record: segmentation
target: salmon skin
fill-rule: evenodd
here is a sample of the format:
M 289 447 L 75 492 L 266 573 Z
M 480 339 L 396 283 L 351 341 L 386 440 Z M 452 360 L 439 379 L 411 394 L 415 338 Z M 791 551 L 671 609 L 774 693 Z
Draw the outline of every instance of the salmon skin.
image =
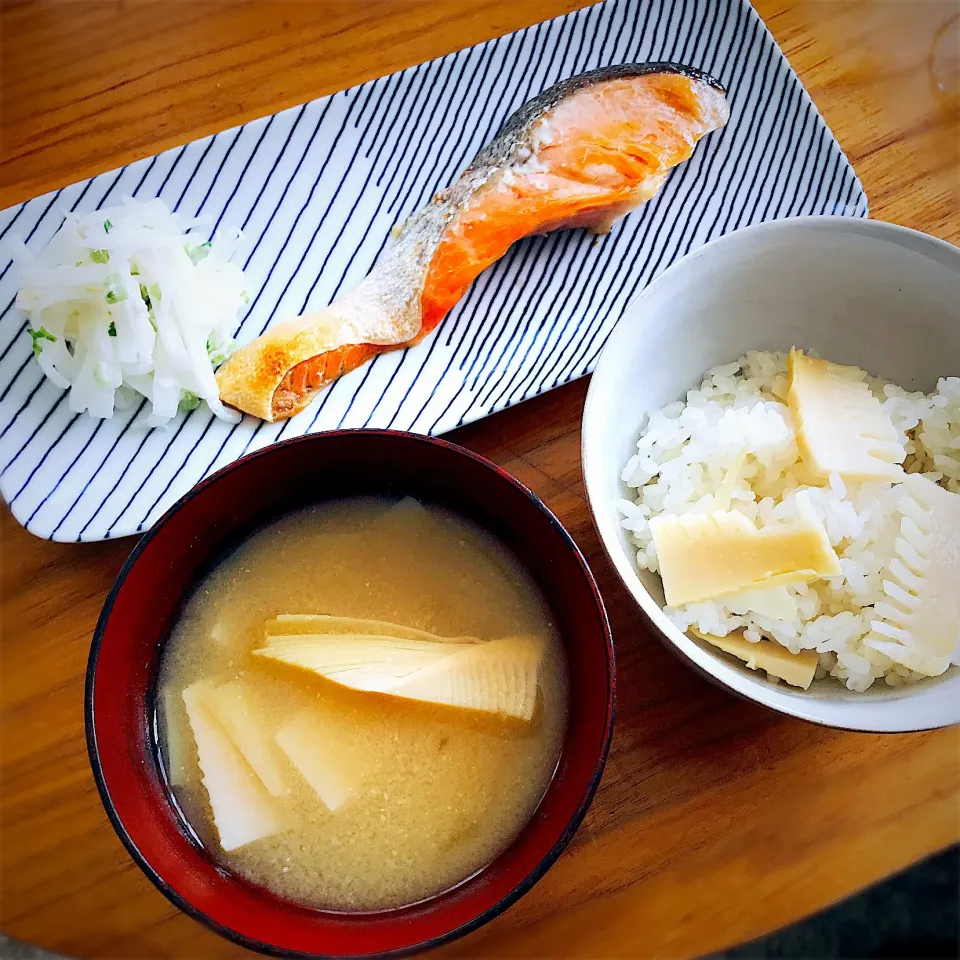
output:
M 327 308 L 279 323 L 235 353 L 216 372 L 222 402 L 268 421 L 284 420 L 305 408 L 320 389 L 384 351 L 415 345 L 432 331 L 463 295 L 474 279 L 522 237 L 575 226 L 605 233 L 614 222 L 657 193 L 671 168 L 690 157 L 699 138 L 725 125 L 730 114 L 724 90 L 716 80 L 693 68 L 665 62 L 604 67 L 561 81 L 520 107 L 456 180 L 403 225 L 396 240 L 361 283 Z

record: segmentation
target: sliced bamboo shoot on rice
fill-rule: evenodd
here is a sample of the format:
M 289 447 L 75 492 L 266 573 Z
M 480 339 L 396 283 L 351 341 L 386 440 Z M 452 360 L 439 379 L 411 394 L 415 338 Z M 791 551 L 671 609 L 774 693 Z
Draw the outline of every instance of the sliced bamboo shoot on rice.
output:
M 764 589 L 784 584 L 842 575 L 842 569 L 823 524 L 812 511 L 805 492 L 797 495 L 799 517 L 794 523 L 774 522 L 759 528 L 743 514 L 736 511 L 715 510 L 709 513 L 662 514 L 650 520 L 650 528 L 656 548 L 666 601 L 672 607 L 724 597 L 747 590 Z
M 783 680 L 790 685 L 804 689 L 808 689 L 814 678 L 818 660 L 816 652 L 812 650 L 803 650 L 798 653 L 792 653 L 779 643 L 764 638 L 756 642 L 747 640 L 739 630 L 722 637 L 709 634 L 691 628 L 691 633 L 714 646 L 744 661 L 747 667 L 752 670 L 762 669 L 769 675 Z
M 901 464 L 906 456 L 906 450 L 890 417 L 865 381 L 863 371 L 807 356 L 794 347 L 788 357 L 788 403 L 796 424 L 796 439 L 804 464 L 822 479 L 834 472 L 851 481 L 883 480 L 897 482 L 905 477 Z
M 186 688 L 182 694 L 191 730 L 196 742 L 199 764 L 221 846 L 228 851 L 276 833 L 281 825 L 274 803 L 241 753 L 213 718 L 204 701 L 211 688 L 207 682 L 199 681 Z
M 910 475 L 905 479 L 900 506 L 900 534 L 894 546 L 894 554 L 881 572 L 885 599 L 874 605 L 874 618 L 864 644 L 913 671 L 928 676 L 939 676 L 960 658 L 960 495 L 944 489 L 923 475 Z

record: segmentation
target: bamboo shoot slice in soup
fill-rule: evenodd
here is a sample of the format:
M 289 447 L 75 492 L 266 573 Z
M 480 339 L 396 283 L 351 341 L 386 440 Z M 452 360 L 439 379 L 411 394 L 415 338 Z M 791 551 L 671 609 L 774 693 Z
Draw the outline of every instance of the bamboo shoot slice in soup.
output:
M 355 763 L 347 742 L 332 734 L 320 711 L 308 709 L 300 713 L 276 735 L 276 742 L 329 811 L 335 811 L 357 794 L 363 771 Z
M 252 651 L 255 655 L 269 658 L 311 671 L 321 676 L 354 689 L 392 693 L 399 682 L 438 660 L 447 658 L 463 645 L 456 643 L 399 639 L 387 636 L 306 635 L 294 638 L 268 637 L 265 647 Z
M 212 716 L 243 756 L 270 794 L 276 797 L 283 796 L 287 789 L 281 755 L 274 742 L 262 710 L 255 701 L 256 696 L 249 683 L 239 680 L 234 680 L 205 692 L 204 704 Z
M 456 641 L 415 641 L 386 636 L 308 635 L 294 638 L 268 637 L 266 646 L 253 652 L 258 655 L 296 666 L 353 689 L 382 692 L 391 695 L 531 720 L 535 706 L 538 670 L 543 654 L 543 644 L 535 637 L 514 637 L 484 642 L 466 638 Z
M 295 636 L 314 635 L 330 636 L 341 635 L 385 636 L 400 639 L 428 641 L 437 641 L 445 639 L 475 642 L 475 638 L 442 638 L 429 632 L 386 621 L 370 620 L 360 618 L 310 614 L 281 614 L 267 624 L 267 636 L 291 635 Z
M 257 779 L 255 772 L 206 708 L 205 697 L 210 688 L 202 681 L 198 681 L 183 691 L 190 728 L 196 743 L 199 767 L 222 849 L 229 851 L 272 835 L 279 829 L 278 812 Z
M 514 555 L 493 536 L 446 509 L 415 501 L 365 497 L 332 502 L 289 515 L 257 532 L 219 563 L 187 600 L 163 652 L 159 678 L 159 751 L 177 804 L 202 844 L 228 869 L 285 897 L 315 908 L 372 911 L 412 903 L 448 890 L 490 862 L 513 841 L 533 814 L 556 768 L 568 718 L 568 677 L 562 642 L 539 588 Z
M 530 720 L 536 707 L 537 679 L 544 648 L 536 637 L 511 637 L 475 645 L 438 660 L 404 678 L 391 691 L 394 695 Z

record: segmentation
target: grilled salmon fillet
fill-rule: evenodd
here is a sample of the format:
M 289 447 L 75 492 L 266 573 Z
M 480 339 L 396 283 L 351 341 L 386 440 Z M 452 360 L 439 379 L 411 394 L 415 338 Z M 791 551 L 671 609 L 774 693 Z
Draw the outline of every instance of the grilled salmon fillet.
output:
M 503 256 L 512 244 L 524 236 L 580 226 L 601 233 L 660 189 L 670 169 L 690 157 L 699 139 L 726 124 L 730 114 L 724 91 L 715 80 L 695 69 L 667 63 L 616 65 L 563 80 L 522 106 L 455 181 L 406 222 L 397 239 L 359 285 L 326 308 L 277 324 L 239 350 L 216 372 L 222 402 L 268 421 L 284 420 L 305 408 L 320 389 L 384 351 L 415 345 L 435 329 L 481 272 Z

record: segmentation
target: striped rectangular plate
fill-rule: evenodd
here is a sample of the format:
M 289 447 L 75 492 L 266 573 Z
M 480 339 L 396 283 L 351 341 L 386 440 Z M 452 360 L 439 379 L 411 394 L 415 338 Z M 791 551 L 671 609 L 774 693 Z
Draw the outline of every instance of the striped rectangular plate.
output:
M 241 257 L 254 296 L 237 335 L 250 340 L 277 319 L 322 306 L 365 275 L 388 241 L 391 230 L 450 182 L 514 109 L 554 81 L 595 67 L 626 61 L 671 60 L 697 66 L 716 76 L 728 90 L 733 116 L 727 128 L 706 138 L 690 161 L 672 173 L 660 194 L 601 240 L 578 230 L 522 241 L 480 278 L 435 335 L 413 350 L 390 353 L 337 382 L 303 413 L 282 424 L 266 424 L 247 417 L 236 427 L 214 419 L 204 407 L 157 431 L 142 428 L 134 411 L 103 422 L 71 413 L 64 393 L 40 375 L 23 318 L 13 307 L 17 278 L 6 254 L 0 266 L 0 490 L 18 520 L 37 536 L 67 541 L 96 540 L 144 531 L 199 480 L 244 454 L 284 438 L 328 429 L 368 426 L 441 433 L 589 373 L 608 334 L 630 300 L 664 268 L 705 241 L 752 222 L 798 214 L 867 215 L 866 199 L 853 170 L 758 15 L 745 0 L 611 0 L 178 148 L 0 212 L 0 234 L 19 235 L 37 249 L 58 230 L 64 210 L 89 211 L 125 196 L 160 197 L 184 215 L 208 215 L 216 225 L 242 226 L 247 241 Z

